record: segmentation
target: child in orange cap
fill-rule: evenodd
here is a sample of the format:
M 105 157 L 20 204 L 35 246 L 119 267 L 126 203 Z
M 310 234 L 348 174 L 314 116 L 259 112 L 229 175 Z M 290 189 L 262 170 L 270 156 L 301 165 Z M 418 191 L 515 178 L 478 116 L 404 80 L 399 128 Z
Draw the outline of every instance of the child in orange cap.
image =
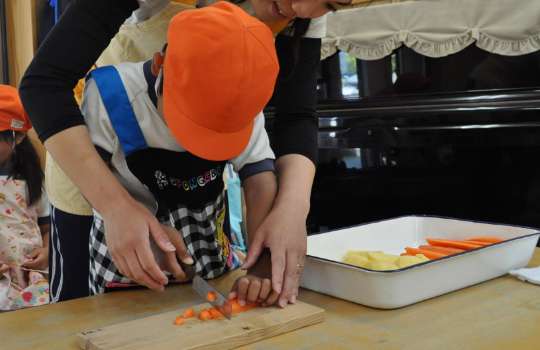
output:
M 48 263 L 49 212 L 47 199 L 42 189 L 43 175 L 36 151 L 26 136 L 26 132 L 31 128 L 29 120 L 23 109 L 16 88 L 0 84 L 0 310 L 9 310 L 45 304 L 49 301 L 48 283 L 46 278 Z
M 214 278 L 241 265 L 240 259 L 231 247 L 228 230 L 224 223 L 227 209 L 224 202 L 222 174 L 225 164 L 231 162 L 242 178 L 246 194 L 248 232 L 255 231 L 271 208 L 277 189 L 273 163 L 274 158 L 264 126 L 263 108 L 271 97 L 279 68 L 271 32 L 268 27 L 233 4 L 220 2 L 206 8 L 184 11 L 173 18 L 168 31 L 168 46 L 151 61 L 103 67 L 92 72 L 87 82 L 82 109 L 94 144 L 129 193 L 154 212 L 176 248 L 176 252 L 162 252 L 153 245 L 155 258 L 172 279 L 181 280 L 188 278 L 180 265 L 194 265 L 196 273 L 206 278 Z M 96 212 L 90 242 L 91 249 L 90 284 L 92 294 L 139 282 L 146 284 L 143 260 L 147 252 L 137 251 L 132 254 L 125 253 L 130 241 L 104 226 L 102 218 Z M 269 261 L 262 261 L 255 269 L 249 272 L 249 282 L 235 287 L 249 293 L 253 300 L 275 301 L 277 295 L 271 290 Z

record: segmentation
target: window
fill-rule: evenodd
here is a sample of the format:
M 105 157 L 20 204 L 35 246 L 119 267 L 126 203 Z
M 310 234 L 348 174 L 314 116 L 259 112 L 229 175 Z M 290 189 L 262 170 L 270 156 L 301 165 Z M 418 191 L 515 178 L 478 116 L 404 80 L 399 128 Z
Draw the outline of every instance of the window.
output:
M 399 48 L 391 55 L 378 60 L 359 60 L 344 52 L 340 52 L 322 61 L 319 85 L 319 101 L 337 101 L 379 96 L 414 94 L 422 94 L 446 92 L 450 93 L 467 91 L 540 87 L 540 52 L 519 56 L 503 56 L 489 53 L 473 45 L 455 54 L 439 58 L 434 58 L 423 56 L 406 47 Z
M 359 75 L 357 69 L 357 62 L 355 58 L 344 52 L 339 52 L 340 70 L 341 74 L 342 96 L 345 98 L 359 98 Z

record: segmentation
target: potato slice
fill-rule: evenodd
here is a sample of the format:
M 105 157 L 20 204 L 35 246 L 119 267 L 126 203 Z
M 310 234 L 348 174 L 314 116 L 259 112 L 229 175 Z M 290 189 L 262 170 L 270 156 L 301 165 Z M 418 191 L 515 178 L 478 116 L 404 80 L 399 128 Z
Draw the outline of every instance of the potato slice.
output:
M 420 258 L 421 262 L 427 261 L 431 260 L 425 256 L 426 255 L 420 254 L 416 254 L 416 257 Z
M 361 267 L 366 268 L 369 263 L 369 260 L 364 256 L 353 254 L 351 254 L 347 253 L 343 260 L 345 263 Z
M 397 265 L 395 263 L 387 261 L 371 261 L 368 266 L 367 268 L 374 270 L 381 271 L 394 270 L 398 269 Z
M 407 256 L 409 255 L 400 256 L 397 261 L 396 264 L 399 268 L 403 268 L 421 263 L 425 261 L 426 261 L 430 260 L 422 254 L 418 254 L 415 256 Z
M 382 262 L 386 262 L 395 263 L 399 257 L 400 256 L 394 255 L 386 254 L 382 252 L 368 252 L 367 256 L 370 261 Z

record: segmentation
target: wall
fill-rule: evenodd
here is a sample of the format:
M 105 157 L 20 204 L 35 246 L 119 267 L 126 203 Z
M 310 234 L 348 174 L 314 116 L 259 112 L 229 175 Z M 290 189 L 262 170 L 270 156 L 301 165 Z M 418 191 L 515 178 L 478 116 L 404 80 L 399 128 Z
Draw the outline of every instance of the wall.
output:
M 10 85 L 14 86 L 18 86 L 21 79 L 36 50 L 36 40 L 37 36 L 36 23 L 36 0 L 5 0 L 6 9 L 8 52 L 8 58 Z M 32 142 L 38 151 L 42 164 L 44 164 L 45 154 L 44 148 L 34 131 L 32 129 L 28 134 Z

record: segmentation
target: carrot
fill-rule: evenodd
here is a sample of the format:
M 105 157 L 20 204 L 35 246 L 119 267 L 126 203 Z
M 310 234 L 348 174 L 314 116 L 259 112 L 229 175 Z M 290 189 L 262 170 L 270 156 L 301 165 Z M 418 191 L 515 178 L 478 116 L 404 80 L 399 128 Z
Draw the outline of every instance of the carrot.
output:
M 486 246 L 494 244 L 494 243 L 485 242 L 469 240 L 464 240 L 466 241 L 462 241 L 464 242 L 477 245 L 482 246 Z
M 190 318 L 195 316 L 195 312 L 194 312 L 193 308 L 188 308 L 190 309 L 185 310 L 182 316 L 185 318 Z
M 417 248 L 407 247 L 405 249 L 407 253 L 416 255 L 417 254 L 422 254 L 431 260 L 432 259 L 436 259 L 444 257 L 446 255 L 439 253 L 435 252 L 421 249 Z
M 200 312 L 198 318 L 203 321 L 210 320 L 212 317 L 209 311 L 210 310 L 205 309 L 204 310 L 200 310 L 202 311 Z
M 493 236 L 473 236 L 475 237 L 470 237 L 466 240 L 471 241 L 481 242 L 492 243 L 497 243 L 503 241 L 501 238 Z
M 421 249 L 435 252 L 447 255 L 451 255 L 460 253 L 465 251 L 461 249 L 446 247 L 435 246 L 427 245 L 423 245 L 419 247 Z
M 176 318 L 174 322 L 175 325 L 183 325 L 185 323 L 185 319 L 181 316 L 180 316 L 176 317 Z
M 215 308 L 212 308 L 208 310 L 212 319 L 219 319 L 224 317 L 222 313 Z
M 251 304 L 247 304 L 243 306 L 239 304 L 237 300 L 235 299 L 231 301 L 232 313 L 235 314 L 236 314 L 247 311 L 255 307 L 257 305 Z
M 216 300 L 217 298 L 216 293 L 211 291 L 207 293 L 207 301 L 212 302 Z
M 465 241 L 451 240 L 439 239 L 427 238 L 426 240 L 430 245 L 435 246 L 447 247 L 468 250 L 476 249 L 481 247 L 482 246 L 474 244 L 463 242 Z

